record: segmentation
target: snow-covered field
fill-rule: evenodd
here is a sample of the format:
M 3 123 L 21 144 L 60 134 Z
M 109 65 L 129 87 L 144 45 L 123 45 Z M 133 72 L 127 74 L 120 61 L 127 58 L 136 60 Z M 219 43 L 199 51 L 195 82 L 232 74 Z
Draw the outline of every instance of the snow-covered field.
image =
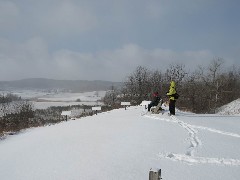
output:
M 78 180 L 147 180 L 150 169 L 162 169 L 162 178 L 168 180 L 240 180 L 240 116 L 206 115 L 201 115 L 179 112 L 173 117 L 169 117 L 167 113 L 154 115 L 150 114 L 142 115 L 143 107 L 139 106 L 136 107 L 130 107 L 126 110 L 120 109 L 102 113 L 100 114 L 62 123 L 52 126 L 31 129 L 23 132 L 16 136 L 12 136 L 0 142 L 0 168 L 1 180 L 67 180 L 65 179 Z
M 100 103 L 99 101 L 105 96 L 106 91 L 97 91 L 89 92 L 75 93 L 56 91 L 49 91 L 49 92 L 45 90 L 15 90 L 10 93 L 20 96 L 21 98 L 30 100 L 33 104 L 35 109 L 45 109 L 52 106 L 61 106 L 82 105 L 88 105 L 92 106 L 97 105 L 102 105 L 101 101 Z M 5 91 L 0 91 L 0 94 L 6 94 L 10 92 Z
M 102 103 L 98 101 L 101 100 L 105 95 L 106 91 L 97 91 L 99 92 L 94 91 L 94 92 L 73 93 L 57 93 L 44 95 L 37 97 L 37 101 L 32 101 L 36 109 L 45 109 L 51 106 L 62 106 L 81 105 L 88 105 L 92 106 L 97 105 L 102 105 Z M 78 102 L 76 101 L 81 100 Z

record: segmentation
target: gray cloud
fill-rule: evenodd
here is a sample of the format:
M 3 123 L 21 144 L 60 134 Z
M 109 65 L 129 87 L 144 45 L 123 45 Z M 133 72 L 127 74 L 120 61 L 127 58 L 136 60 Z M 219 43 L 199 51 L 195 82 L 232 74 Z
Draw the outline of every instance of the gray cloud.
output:
M 15 28 L 15 26 L 16 26 L 19 14 L 19 10 L 17 6 L 13 2 L 7 1 L 0 1 L 0 32 L 3 31 L 8 31 L 13 29 L 11 28 Z
M 77 6 L 77 5 L 70 1 L 60 1 L 60 3 L 58 3 L 48 11 L 44 13 L 39 17 L 39 21 L 37 26 L 45 32 L 43 33 L 51 33 L 51 35 L 55 35 L 62 36 L 72 34 L 76 34 L 90 30 L 95 27 L 97 23 L 97 19 L 95 15 L 88 8 L 88 7 L 81 6 Z
M 119 1 L 107 0 L 43 0 L 39 1 L 21 0 L 5 0 L 0 2 L 0 80 L 10 80 L 33 77 L 42 77 L 58 79 L 93 79 L 120 81 L 140 65 L 153 69 L 165 70 L 172 63 L 184 63 L 188 69 L 193 69 L 198 65 L 206 65 L 215 57 L 220 57 L 226 60 L 227 64 L 239 65 L 240 39 L 239 35 L 240 27 L 237 17 L 239 17 L 239 2 L 235 1 L 228 2 L 215 0 L 198 0 L 194 1 L 188 0 L 177 1 L 173 0 L 123 0 Z
M 102 79 L 116 81 L 121 81 L 134 70 L 139 65 L 144 66 L 150 69 L 157 69 L 164 70 L 171 63 L 180 63 L 183 59 L 187 64 L 187 69 L 196 64 L 208 63 L 208 61 L 204 62 L 202 60 L 208 60 L 213 57 L 212 53 L 207 51 L 199 51 L 177 52 L 165 49 L 158 49 L 148 50 L 134 44 L 129 44 L 125 45 L 121 48 L 110 50 L 101 51 L 96 53 L 84 53 L 67 50 L 59 50 L 50 54 L 46 42 L 40 38 L 33 38 L 21 44 L 17 44 L 17 45 L 6 40 L 0 40 L 1 53 L 0 60 L 1 64 L 0 73 L 2 80 L 9 80 L 26 78 L 31 77 L 42 77 L 58 79 L 87 79 L 91 80 Z M 10 48 L 13 51 L 9 51 Z

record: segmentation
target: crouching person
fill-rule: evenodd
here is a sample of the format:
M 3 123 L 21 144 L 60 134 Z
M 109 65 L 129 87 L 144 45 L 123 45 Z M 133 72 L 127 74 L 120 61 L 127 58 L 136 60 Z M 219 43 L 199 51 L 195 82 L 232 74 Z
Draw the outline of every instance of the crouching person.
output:
M 161 99 L 161 98 L 158 93 L 159 92 L 155 92 L 153 95 L 154 98 L 153 99 L 149 105 L 148 106 L 148 111 L 150 111 L 151 107 L 156 106 L 157 106 Z

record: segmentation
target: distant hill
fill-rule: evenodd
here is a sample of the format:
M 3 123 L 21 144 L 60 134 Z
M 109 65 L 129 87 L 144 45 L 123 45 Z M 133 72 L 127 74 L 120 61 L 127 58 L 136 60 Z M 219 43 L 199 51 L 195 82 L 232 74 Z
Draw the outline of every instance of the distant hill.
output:
M 0 81 L 0 90 L 22 89 L 48 89 L 46 90 L 55 89 L 59 89 L 70 90 L 74 92 L 99 91 L 102 90 L 110 90 L 114 85 L 114 88 L 120 88 L 123 84 L 120 82 L 103 81 L 97 80 L 93 81 L 81 80 L 57 80 L 41 78 L 29 78 L 31 79 L 27 79 L 12 81 Z

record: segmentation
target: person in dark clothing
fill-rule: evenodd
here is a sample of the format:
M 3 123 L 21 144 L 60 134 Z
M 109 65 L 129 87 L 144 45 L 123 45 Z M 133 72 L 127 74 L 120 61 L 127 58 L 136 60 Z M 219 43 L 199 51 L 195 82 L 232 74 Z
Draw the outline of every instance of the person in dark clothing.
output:
M 169 106 L 170 116 L 173 115 L 175 115 L 175 104 L 176 100 L 171 100 L 170 98 Z
M 158 93 L 159 92 L 156 92 L 153 94 L 154 98 L 152 102 L 151 100 L 151 102 L 148 106 L 148 111 L 150 111 L 151 107 L 156 106 L 157 106 L 159 102 L 161 99 L 161 98 Z
M 174 81 L 171 81 L 170 86 L 169 92 L 167 92 L 167 96 L 169 97 L 169 107 L 170 115 L 175 115 L 175 106 L 176 98 L 175 100 L 176 88 L 175 90 L 176 86 L 176 85 Z

